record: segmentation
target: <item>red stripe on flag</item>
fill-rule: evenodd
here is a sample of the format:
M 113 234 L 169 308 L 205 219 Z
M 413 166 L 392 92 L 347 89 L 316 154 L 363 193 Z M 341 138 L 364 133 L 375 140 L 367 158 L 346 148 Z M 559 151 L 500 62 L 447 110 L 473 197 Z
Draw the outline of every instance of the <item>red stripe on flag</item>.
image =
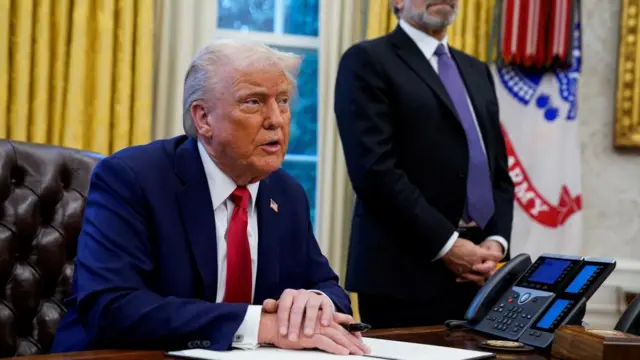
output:
M 559 17 L 559 12 L 560 0 L 551 1 L 551 5 L 549 22 L 548 45 L 549 45 L 546 57 L 545 65 L 549 67 L 552 63 L 555 55 L 557 43 L 557 38 L 558 34 L 557 31 L 558 27 L 557 24 Z
M 540 0 L 534 0 L 529 2 L 529 20 L 527 32 L 528 32 L 527 46 L 527 50 L 525 56 L 524 62 L 525 66 L 531 66 L 535 64 L 535 60 L 537 47 L 538 35 L 538 28 L 543 24 L 540 24 Z
M 502 53 L 503 61 L 507 64 L 511 64 L 514 54 L 512 47 L 514 32 L 514 2 L 517 0 L 505 0 L 503 4 L 503 19 L 502 46 Z
M 563 63 L 567 61 L 569 50 L 569 46 L 568 38 L 571 26 L 572 19 L 571 14 L 571 5 L 570 0 L 562 0 L 562 17 L 561 24 L 560 41 L 558 54 L 560 59 Z
M 513 17 L 519 19 L 518 24 L 517 48 L 516 59 L 516 64 L 523 64 L 526 55 L 526 51 L 528 36 L 529 26 L 529 4 L 531 0 L 516 0 L 517 17 Z
M 545 53 L 547 49 L 546 43 L 546 31 L 548 27 L 548 20 L 547 13 L 548 15 L 549 5 L 548 0 L 539 0 L 539 12 L 537 34 L 537 45 L 536 50 L 535 65 L 538 67 L 542 67 L 545 62 Z

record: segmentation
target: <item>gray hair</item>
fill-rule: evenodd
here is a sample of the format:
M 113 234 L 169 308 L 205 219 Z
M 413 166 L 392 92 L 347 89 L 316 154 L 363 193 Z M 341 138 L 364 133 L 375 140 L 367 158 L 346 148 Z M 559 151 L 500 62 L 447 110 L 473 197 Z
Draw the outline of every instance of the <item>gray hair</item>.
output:
M 282 69 L 295 86 L 295 79 L 298 74 L 301 58 L 296 54 L 279 51 L 259 43 L 226 39 L 213 42 L 200 49 L 194 57 L 185 76 L 183 99 L 183 126 L 186 136 L 197 137 L 197 130 L 191 115 L 191 106 L 196 100 L 204 99 L 208 91 L 214 91 L 223 77 L 231 71 L 238 71 L 271 67 Z

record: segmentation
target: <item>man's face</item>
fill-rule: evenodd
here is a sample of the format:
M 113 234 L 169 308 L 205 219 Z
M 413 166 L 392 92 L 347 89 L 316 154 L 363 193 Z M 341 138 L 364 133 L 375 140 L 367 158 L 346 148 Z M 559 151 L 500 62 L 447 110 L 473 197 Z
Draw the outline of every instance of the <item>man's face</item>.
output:
M 458 8 L 458 0 L 406 0 L 400 1 L 402 10 L 402 17 L 410 23 L 414 23 L 421 27 L 431 30 L 442 30 L 452 23 L 455 18 Z
M 254 70 L 241 72 L 233 71 L 219 84 L 210 107 L 207 122 L 210 127 L 211 135 L 200 133 L 211 137 L 210 146 L 214 160 L 226 171 L 248 177 L 250 183 L 259 180 L 281 167 L 288 146 L 290 125 L 290 100 L 293 89 L 292 82 L 281 69 L 258 68 Z

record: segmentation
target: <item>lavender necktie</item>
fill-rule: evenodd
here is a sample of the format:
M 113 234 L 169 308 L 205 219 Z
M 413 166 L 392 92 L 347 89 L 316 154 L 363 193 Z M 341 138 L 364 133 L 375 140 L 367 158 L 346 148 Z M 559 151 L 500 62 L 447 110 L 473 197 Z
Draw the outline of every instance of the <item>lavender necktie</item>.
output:
M 439 44 L 434 54 L 438 57 L 438 70 L 439 76 L 453 102 L 455 108 L 465 132 L 468 144 L 469 154 L 469 160 L 467 184 L 467 195 L 464 216 L 465 221 L 475 221 L 479 227 L 484 228 L 494 213 L 494 205 L 490 172 L 479 131 L 476 125 L 467 97 L 466 89 L 455 62 L 448 53 L 443 44 Z

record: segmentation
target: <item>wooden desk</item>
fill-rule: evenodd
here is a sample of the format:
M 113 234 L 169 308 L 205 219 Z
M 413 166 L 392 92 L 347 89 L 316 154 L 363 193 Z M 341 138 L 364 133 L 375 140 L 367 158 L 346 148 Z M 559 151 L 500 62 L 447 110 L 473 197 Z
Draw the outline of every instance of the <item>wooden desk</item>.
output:
M 390 340 L 412 342 L 417 343 L 478 351 L 493 352 L 497 354 L 497 359 L 541 360 L 552 360 L 557 358 L 551 356 L 548 352 L 513 352 L 509 353 L 490 350 L 477 346 L 480 342 L 487 339 L 487 337 L 475 332 L 467 330 L 455 330 L 451 332 L 447 331 L 444 326 L 433 326 L 429 327 L 424 327 L 397 329 L 381 330 L 374 330 L 367 333 L 365 336 Z
M 367 337 L 379 338 L 400 341 L 406 341 L 441 346 L 482 351 L 491 351 L 480 348 L 477 344 L 486 338 L 481 335 L 465 330 L 457 330 L 449 333 L 443 326 L 435 326 L 431 327 L 425 327 L 402 329 L 376 330 L 366 333 Z M 118 359 L 131 360 L 135 359 L 146 360 L 156 360 L 175 359 L 163 356 L 163 352 L 156 351 L 101 350 L 103 351 L 95 351 L 48 355 L 33 356 L 18 358 L 20 360 L 113 360 Z M 538 352 L 532 352 L 520 353 L 514 352 L 512 353 L 498 353 L 497 359 L 547 360 L 552 358 L 548 353 Z

